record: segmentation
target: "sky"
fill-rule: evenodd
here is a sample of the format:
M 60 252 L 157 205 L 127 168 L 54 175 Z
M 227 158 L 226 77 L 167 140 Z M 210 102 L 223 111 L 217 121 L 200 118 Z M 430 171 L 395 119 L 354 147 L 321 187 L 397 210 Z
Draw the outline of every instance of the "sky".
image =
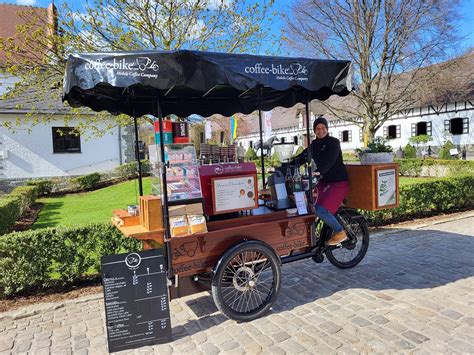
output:
M 461 0 L 461 7 L 460 11 L 464 18 L 461 21 L 459 25 L 459 33 L 462 38 L 461 47 L 464 48 L 474 47 L 474 0 Z M 51 2 L 51 0 L 0 0 L 0 3 L 9 3 L 42 7 L 47 7 Z M 287 7 L 291 2 L 291 0 L 276 0 L 276 9 L 280 12 L 286 12 Z M 56 0 L 55 3 L 58 7 L 61 3 L 67 2 L 70 4 L 74 4 L 73 7 L 80 9 L 81 5 L 80 1 L 69 1 Z M 274 26 L 281 26 L 283 22 L 277 21 Z

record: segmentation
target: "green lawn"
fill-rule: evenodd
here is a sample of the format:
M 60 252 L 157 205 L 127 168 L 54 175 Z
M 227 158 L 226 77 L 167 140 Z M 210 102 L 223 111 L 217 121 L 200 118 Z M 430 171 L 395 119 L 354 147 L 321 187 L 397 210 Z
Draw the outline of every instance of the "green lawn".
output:
M 86 193 L 71 194 L 59 197 L 45 198 L 38 199 L 44 206 L 39 215 L 37 220 L 31 228 L 36 229 L 48 227 L 67 226 L 109 221 L 112 214 L 112 210 L 119 209 L 126 209 L 129 204 L 138 204 L 138 180 L 133 180 Z M 149 177 L 143 180 L 144 194 L 150 194 L 151 189 Z

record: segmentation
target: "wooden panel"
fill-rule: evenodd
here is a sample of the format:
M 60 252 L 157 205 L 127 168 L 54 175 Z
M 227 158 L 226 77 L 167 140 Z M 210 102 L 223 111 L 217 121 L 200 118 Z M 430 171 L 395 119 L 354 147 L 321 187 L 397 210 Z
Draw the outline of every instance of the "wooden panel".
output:
M 346 205 L 349 207 L 373 211 L 396 207 L 399 205 L 399 189 L 398 164 L 392 163 L 379 163 L 375 164 L 345 164 L 349 175 L 349 192 L 346 198 L 347 202 Z M 396 204 L 388 206 L 378 207 L 377 181 L 377 171 L 382 170 L 388 170 L 391 169 L 395 169 L 396 189 Z
M 147 229 L 151 231 L 161 229 L 163 228 L 163 218 L 162 213 L 161 198 L 156 196 L 148 195 L 146 196 L 141 196 L 139 200 L 140 202 L 140 224 Z
M 187 276 L 209 271 L 214 267 L 220 257 L 233 245 L 246 240 L 257 240 L 262 241 L 270 245 L 278 255 L 288 255 L 290 251 L 306 247 L 310 245 L 310 231 L 311 223 L 315 220 L 313 215 L 299 217 L 287 218 L 271 222 L 254 224 L 223 229 L 210 232 L 198 235 L 192 235 L 184 237 L 171 238 L 171 253 L 173 272 L 180 276 Z

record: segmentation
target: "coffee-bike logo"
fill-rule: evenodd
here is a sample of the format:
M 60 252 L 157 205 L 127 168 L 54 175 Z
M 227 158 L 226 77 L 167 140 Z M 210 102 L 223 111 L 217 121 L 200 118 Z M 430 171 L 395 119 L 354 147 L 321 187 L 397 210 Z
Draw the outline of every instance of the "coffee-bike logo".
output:
M 289 65 L 284 65 L 280 64 L 276 65 L 272 64 L 265 66 L 261 63 L 257 63 L 252 66 L 247 66 L 244 68 L 244 72 L 250 74 L 275 75 L 276 79 L 283 80 L 299 80 L 304 81 L 308 80 L 307 76 L 308 72 L 307 68 L 303 65 L 299 63 L 293 63 Z
M 116 71 L 116 75 L 129 76 L 154 77 L 158 77 L 155 73 L 159 71 L 160 67 L 156 61 L 148 57 L 138 57 L 131 60 L 125 58 L 119 59 L 114 58 L 111 60 L 104 60 L 100 58 L 94 61 L 87 62 L 84 66 L 85 70 L 111 70 Z

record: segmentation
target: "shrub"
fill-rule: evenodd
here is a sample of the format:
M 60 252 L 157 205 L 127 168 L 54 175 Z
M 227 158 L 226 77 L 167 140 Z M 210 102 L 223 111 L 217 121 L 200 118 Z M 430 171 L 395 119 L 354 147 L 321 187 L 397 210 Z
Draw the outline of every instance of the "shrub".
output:
M 27 182 L 27 186 L 36 186 L 38 189 L 38 196 L 43 196 L 48 195 L 52 192 L 53 188 L 53 181 L 49 180 L 33 180 Z
M 256 153 L 254 149 L 250 147 L 249 147 L 246 152 L 244 156 L 245 161 L 252 161 L 258 158 Z
M 442 159 L 447 160 L 451 160 L 452 158 L 451 154 L 450 153 L 450 149 L 451 149 L 455 148 L 454 144 L 450 141 L 448 139 L 439 151 L 439 158 Z
M 416 158 L 416 150 L 412 145 L 408 144 L 404 147 L 403 151 L 404 153 L 404 158 L 407 159 L 412 159 Z
M 395 162 L 399 164 L 400 175 L 405 176 L 439 176 L 441 168 L 447 168 L 442 170 L 447 171 L 449 176 L 456 176 L 470 174 L 474 174 L 474 161 L 454 160 L 423 159 L 422 159 L 396 159 Z
M 125 163 L 116 168 L 115 170 L 120 179 L 127 179 L 134 178 L 138 176 L 138 164 L 136 161 L 129 163 Z M 147 160 L 141 160 L 142 176 L 146 176 L 150 174 L 151 169 L 151 165 L 149 161 Z
M 281 166 L 281 160 L 279 155 L 276 151 L 271 157 L 271 161 L 270 162 L 272 167 L 277 167 Z
M 18 218 L 22 216 L 25 211 L 34 203 L 37 197 L 37 187 L 33 186 L 22 186 L 14 189 L 11 193 L 0 198 L 0 235 L 9 231 L 13 226 Z
M 72 228 L 48 228 L 36 231 L 30 231 L 8 234 L 0 237 L 0 297 L 10 296 L 30 288 L 42 288 L 58 284 L 65 285 L 73 283 L 85 275 L 96 274 L 100 272 L 100 259 L 101 255 L 115 254 L 123 252 L 141 250 L 140 242 L 134 239 L 125 237 L 114 227 L 108 224 L 93 224 L 91 225 Z
M 370 218 L 375 225 L 378 225 L 390 222 L 410 219 L 414 217 L 419 217 L 447 211 L 474 207 L 474 175 L 467 175 L 463 176 L 435 179 L 431 181 L 402 186 L 400 188 L 400 205 L 396 208 L 379 211 L 362 211 L 365 216 Z
M 101 179 L 101 174 L 96 172 L 91 174 L 86 175 L 71 179 L 71 182 L 76 185 L 79 189 L 84 190 L 92 190 L 97 188 L 99 183 Z
M 298 146 L 298 147 L 294 155 L 292 156 L 297 156 L 301 154 L 304 150 L 305 149 L 301 146 Z

